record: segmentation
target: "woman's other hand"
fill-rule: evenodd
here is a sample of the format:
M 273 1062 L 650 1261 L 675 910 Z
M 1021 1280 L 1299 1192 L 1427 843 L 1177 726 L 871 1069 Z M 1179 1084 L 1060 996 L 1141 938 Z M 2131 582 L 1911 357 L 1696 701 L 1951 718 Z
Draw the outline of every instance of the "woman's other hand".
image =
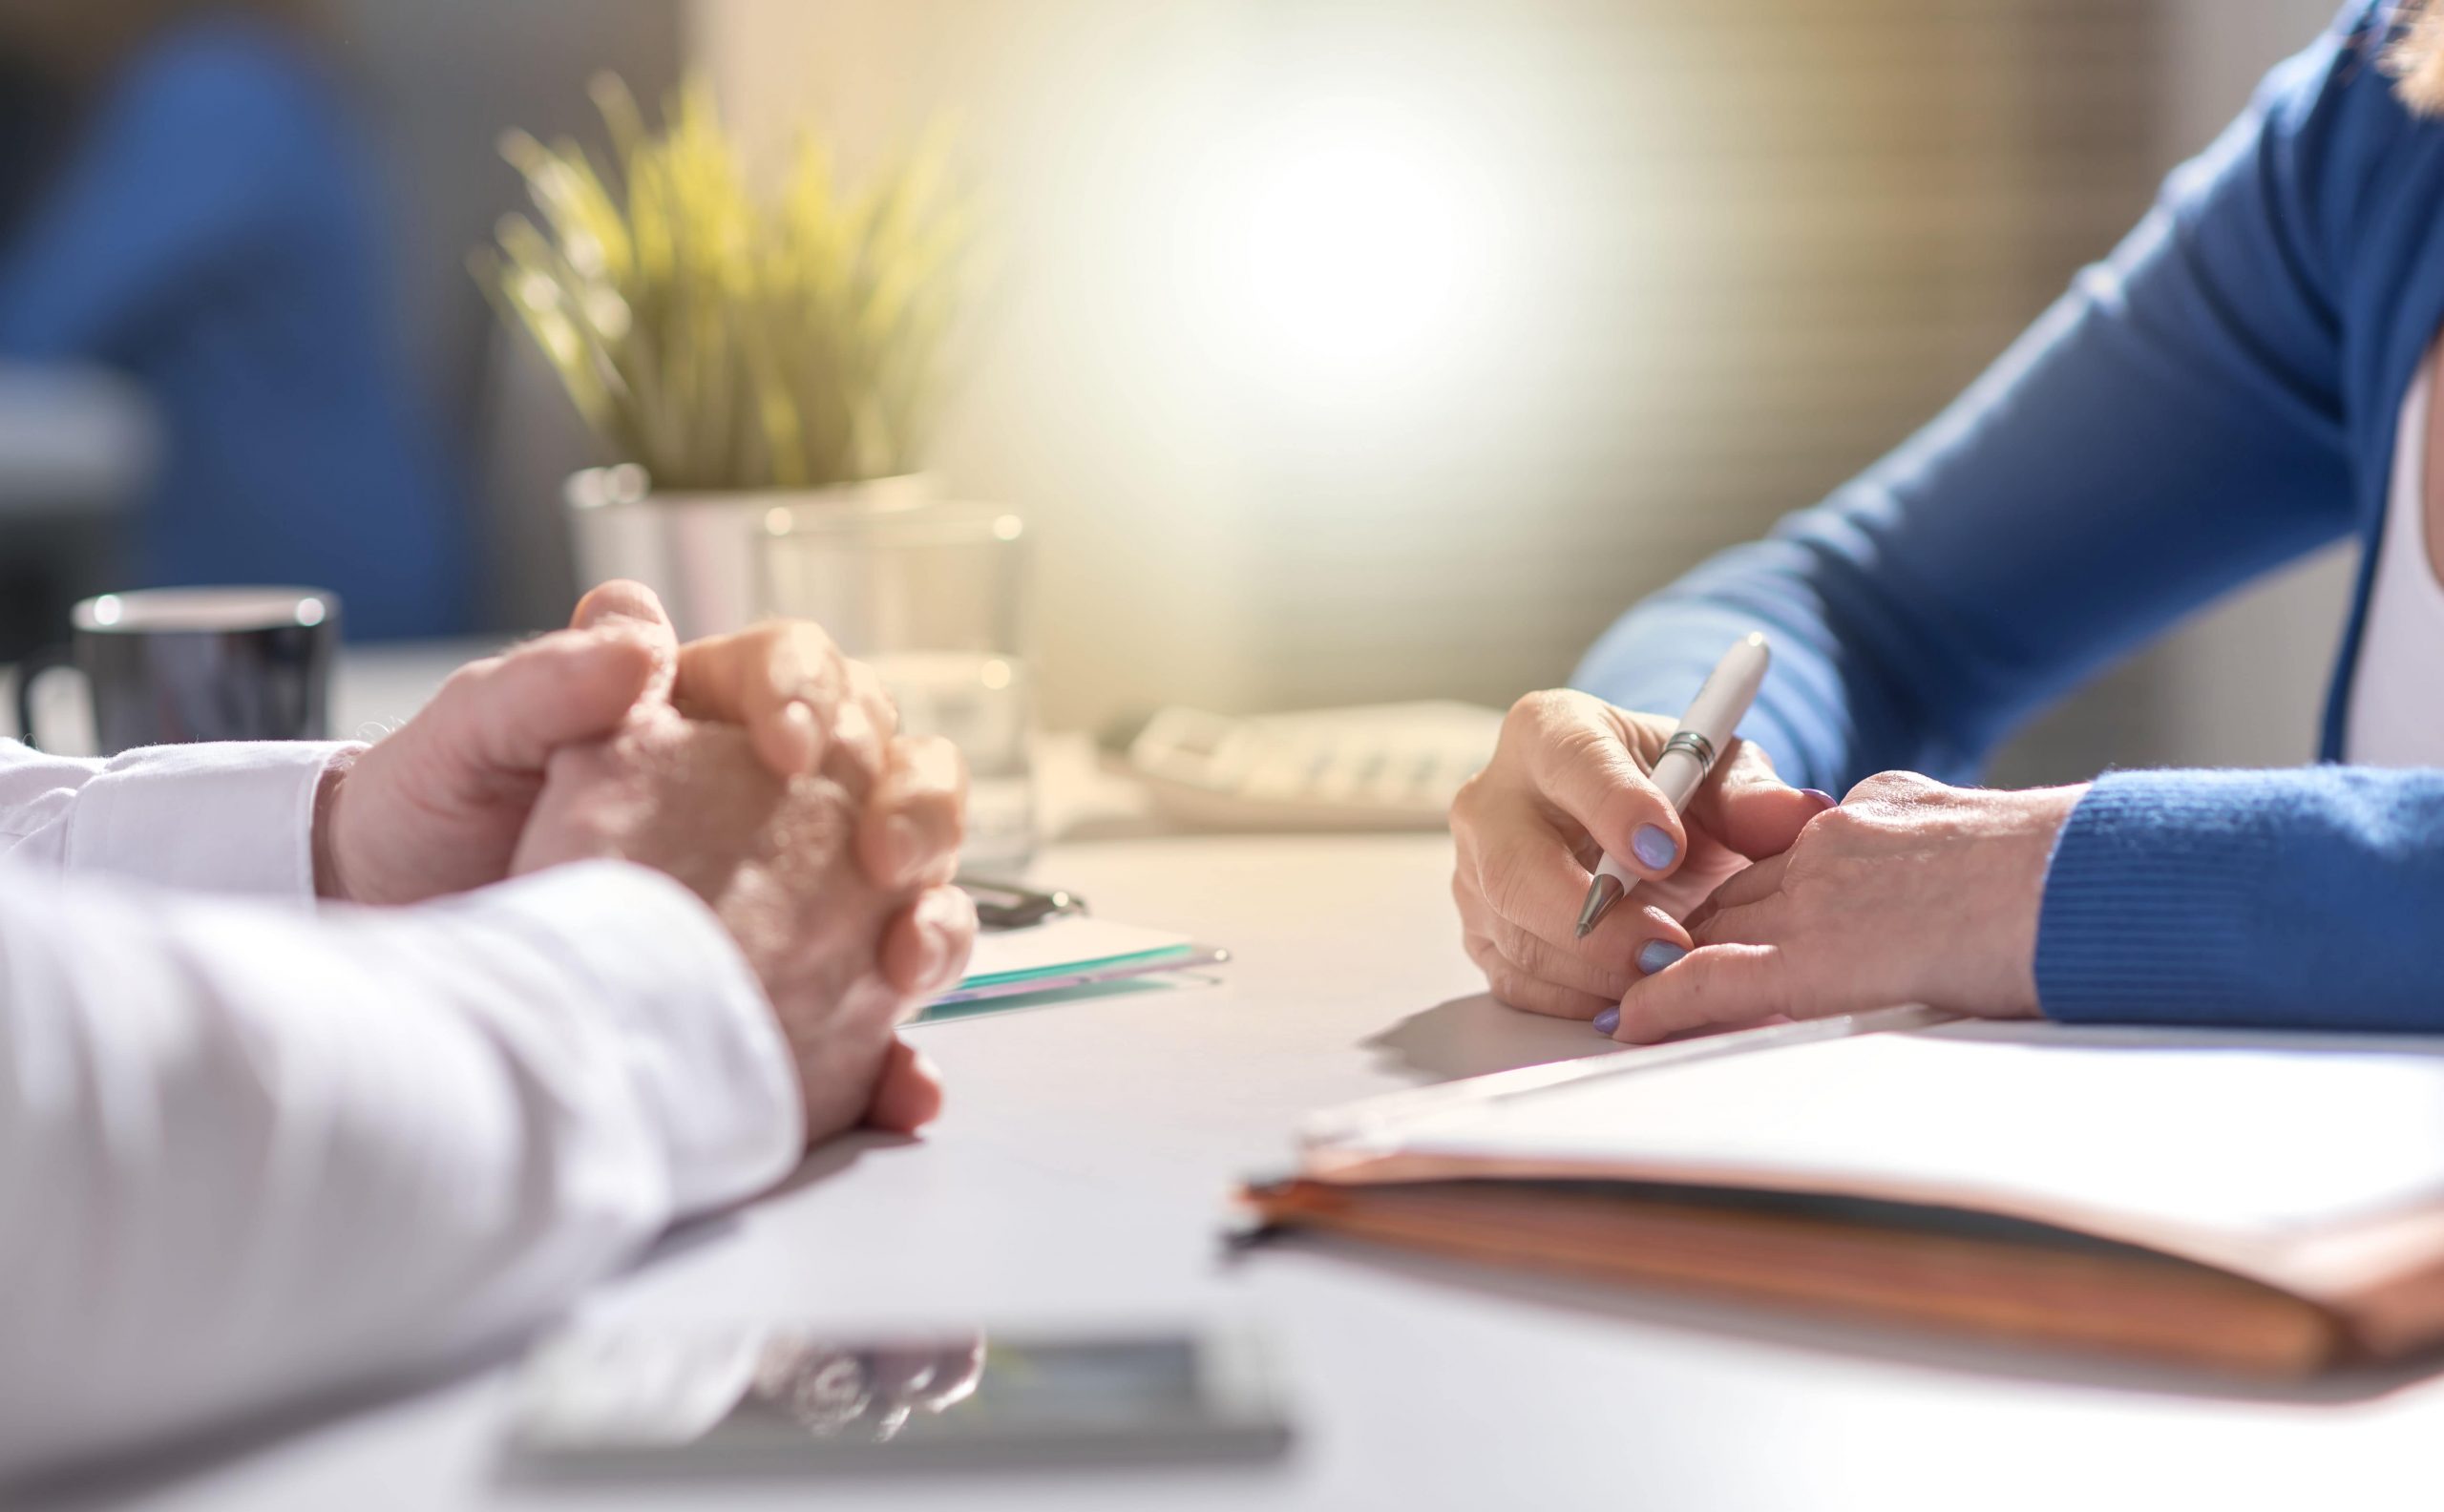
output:
M 2033 962 L 2044 882 L 2055 840 L 2086 787 L 2011 791 L 1951 788 L 1914 773 L 1884 773 L 1860 783 L 1838 808 L 1810 819 L 1787 850 L 1736 874 L 1685 921 L 1695 951 L 1627 987 L 1617 1017 L 1597 1021 L 1619 1040 L 1646 1044 L 1678 1035 L 1915 1003 L 1985 1018 L 2032 1018 L 2038 1014 Z
M 1466 949 L 1496 997 L 1516 1008 L 1589 1020 L 1615 1005 L 1640 977 L 1692 946 L 1680 920 L 1729 876 L 1787 848 L 1808 821 L 1834 805 L 1830 796 L 1788 788 L 1755 746 L 1733 739 L 1684 815 L 1676 814 L 1647 777 L 1676 724 L 1672 718 L 1624 711 L 1584 693 L 1561 690 L 1528 694 L 1511 707 L 1491 763 L 1460 792 L 1450 815 L 1458 857 L 1453 885 Z M 1594 867 L 1607 851 L 1636 871 L 1641 883 L 1583 939 L 1574 931 Z

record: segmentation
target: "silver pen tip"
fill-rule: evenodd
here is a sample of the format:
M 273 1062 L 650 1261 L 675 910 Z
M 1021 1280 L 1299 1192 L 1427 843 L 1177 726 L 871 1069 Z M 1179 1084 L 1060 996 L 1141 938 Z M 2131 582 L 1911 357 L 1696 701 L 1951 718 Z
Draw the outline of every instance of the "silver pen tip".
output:
M 1599 873 L 1593 879 L 1577 921 L 1575 937 L 1583 939 L 1596 925 L 1607 912 L 1625 892 L 1626 889 L 1620 880 L 1612 876 Z

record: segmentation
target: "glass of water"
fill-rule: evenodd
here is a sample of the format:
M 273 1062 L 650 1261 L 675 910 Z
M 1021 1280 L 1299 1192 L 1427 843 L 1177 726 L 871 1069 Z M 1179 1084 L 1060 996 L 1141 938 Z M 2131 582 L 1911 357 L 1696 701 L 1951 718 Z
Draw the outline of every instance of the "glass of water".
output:
M 984 878 L 1016 879 L 1031 859 L 1037 843 L 1032 763 L 1033 704 L 1022 638 L 1026 604 L 1027 555 L 1023 522 L 1015 513 L 987 507 L 945 503 L 889 509 L 844 505 L 838 511 L 775 510 L 768 521 L 763 545 L 768 612 L 819 622 L 847 654 L 874 666 L 899 706 L 903 732 L 946 738 L 967 762 L 971 786 L 962 871 Z

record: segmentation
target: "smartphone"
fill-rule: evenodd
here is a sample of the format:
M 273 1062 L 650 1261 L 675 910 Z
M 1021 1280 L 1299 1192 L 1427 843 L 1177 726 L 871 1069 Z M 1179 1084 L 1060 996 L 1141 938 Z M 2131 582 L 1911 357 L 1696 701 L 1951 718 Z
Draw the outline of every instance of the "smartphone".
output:
M 630 1323 L 573 1330 L 539 1343 L 518 1378 L 509 1447 L 513 1471 L 538 1475 L 730 1472 L 766 1473 L 924 1470 L 1258 1460 L 1281 1456 L 1292 1436 L 1271 1367 L 1257 1338 L 1248 1331 L 1032 1337 L 962 1334 L 850 1340 L 808 1327 Z

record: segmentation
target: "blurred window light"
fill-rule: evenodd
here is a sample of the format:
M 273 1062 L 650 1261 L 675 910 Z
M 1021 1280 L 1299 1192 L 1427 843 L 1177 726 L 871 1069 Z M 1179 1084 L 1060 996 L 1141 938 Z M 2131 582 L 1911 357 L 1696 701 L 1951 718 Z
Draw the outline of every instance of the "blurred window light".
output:
M 1292 397 L 1344 404 L 1389 396 L 1464 367 L 1475 357 L 1490 281 L 1485 234 L 1498 209 L 1466 152 L 1433 121 L 1371 97 L 1342 97 L 1284 109 L 1214 180 L 1199 247 L 1198 300 L 1225 362 Z

